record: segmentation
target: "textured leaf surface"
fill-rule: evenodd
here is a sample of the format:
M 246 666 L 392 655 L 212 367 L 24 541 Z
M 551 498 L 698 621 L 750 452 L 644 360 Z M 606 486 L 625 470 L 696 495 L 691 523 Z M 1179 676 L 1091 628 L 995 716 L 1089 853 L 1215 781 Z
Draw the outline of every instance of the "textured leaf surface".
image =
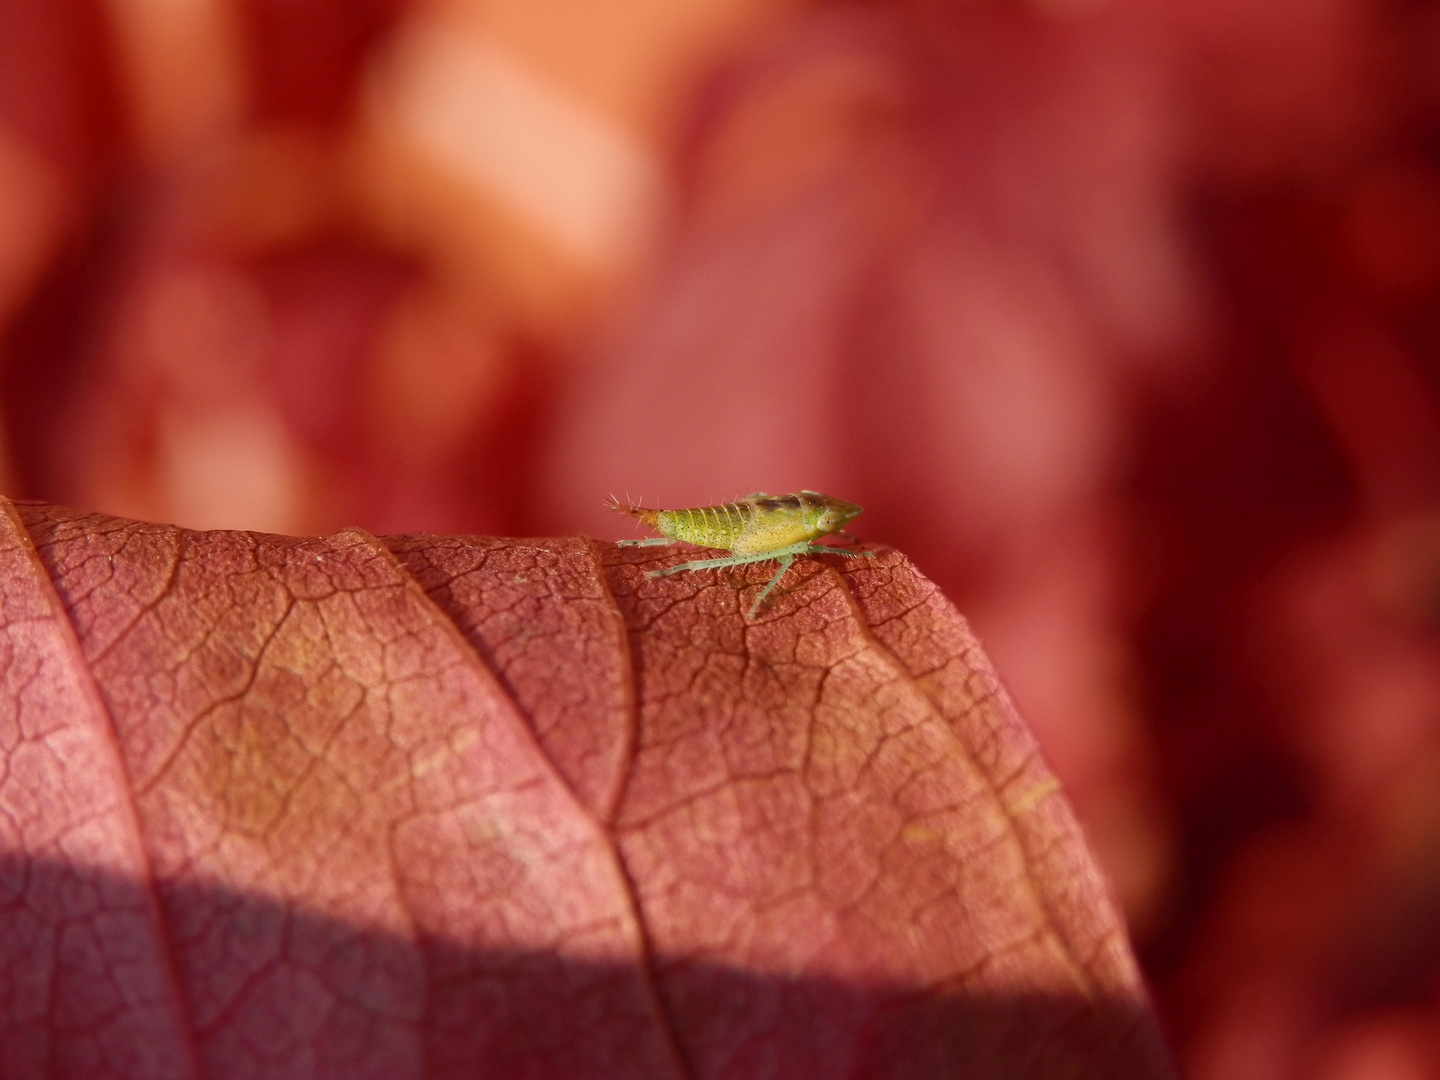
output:
M 1063 798 L 961 618 L 899 554 L 799 564 L 756 619 L 743 614 L 769 572 L 765 566 L 648 580 L 645 570 L 683 555 L 568 538 L 377 537 L 355 530 L 320 539 L 183 530 L 29 504 L 5 505 L 0 525 L 0 1071 L 4 1076 L 343 1077 L 1163 1077 L 1169 1073 L 1124 935 Z

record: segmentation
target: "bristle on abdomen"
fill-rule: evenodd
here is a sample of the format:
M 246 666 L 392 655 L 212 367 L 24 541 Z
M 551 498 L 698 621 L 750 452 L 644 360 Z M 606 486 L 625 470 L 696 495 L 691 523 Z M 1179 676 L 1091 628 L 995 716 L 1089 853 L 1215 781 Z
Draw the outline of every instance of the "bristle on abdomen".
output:
M 635 518 L 650 528 L 656 528 L 659 510 L 622 502 L 612 497 L 605 502 L 608 508 Z

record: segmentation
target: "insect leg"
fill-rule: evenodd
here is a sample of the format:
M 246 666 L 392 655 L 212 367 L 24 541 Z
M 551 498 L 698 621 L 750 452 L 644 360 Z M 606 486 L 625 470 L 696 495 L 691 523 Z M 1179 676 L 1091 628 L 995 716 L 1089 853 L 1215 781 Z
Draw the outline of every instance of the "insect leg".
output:
M 679 572 L 742 565 L 762 561 L 766 561 L 777 557 L 773 552 L 764 554 L 744 556 L 731 556 L 713 559 L 697 560 L 650 572 L 647 576 L 654 578 L 666 576 Z
M 617 546 L 648 546 L 667 545 L 676 542 L 668 538 L 660 537 L 655 538 L 635 539 L 626 539 L 617 541 Z
M 696 560 L 660 570 L 653 571 L 647 576 L 660 577 L 686 570 L 697 570 L 741 565 L 784 558 L 805 553 L 809 545 L 805 540 L 793 544 L 761 552 L 744 555 L 734 555 L 714 559 Z
M 876 553 L 871 551 L 859 552 L 832 546 L 816 544 L 809 544 L 805 550 L 806 554 L 831 554 L 849 558 L 862 557 L 874 557 Z
M 767 595 L 772 590 L 789 568 L 795 556 L 786 553 L 778 558 L 780 567 L 752 604 L 749 615 L 753 616 L 759 608 Z

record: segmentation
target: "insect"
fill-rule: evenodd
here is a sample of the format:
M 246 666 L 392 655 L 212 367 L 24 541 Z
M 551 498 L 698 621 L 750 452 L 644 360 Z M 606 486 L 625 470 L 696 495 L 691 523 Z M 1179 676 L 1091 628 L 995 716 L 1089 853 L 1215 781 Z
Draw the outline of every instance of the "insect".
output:
M 731 551 L 730 557 L 697 560 L 650 572 L 649 577 L 656 578 L 684 571 L 694 571 L 776 560 L 781 566 L 750 607 L 752 617 L 799 554 L 834 554 L 846 557 L 873 557 L 874 552 L 856 552 L 814 543 L 821 536 L 838 532 L 863 510 L 858 505 L 812 491 L 775 496 L 759 492 L 727 504 L 678 510 L 659 510 L 620 502 L 612 497 L 606 506 L 635 518 L 663 535 L 655 538 L 619 541 L 624 546 L 666 545 L 678 541 Z

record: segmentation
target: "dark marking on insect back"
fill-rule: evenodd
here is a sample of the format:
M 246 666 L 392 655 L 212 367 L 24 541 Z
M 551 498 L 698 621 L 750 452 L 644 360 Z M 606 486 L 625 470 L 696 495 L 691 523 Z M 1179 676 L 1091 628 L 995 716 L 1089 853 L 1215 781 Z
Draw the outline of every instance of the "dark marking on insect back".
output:
M 759 510 L 774 511 L 785 509 L 797 510 L 802 507 L 802 499 L 797 495 L 791 494 L 780 496 L 769 496 L 756 500 L 754 504 Z

